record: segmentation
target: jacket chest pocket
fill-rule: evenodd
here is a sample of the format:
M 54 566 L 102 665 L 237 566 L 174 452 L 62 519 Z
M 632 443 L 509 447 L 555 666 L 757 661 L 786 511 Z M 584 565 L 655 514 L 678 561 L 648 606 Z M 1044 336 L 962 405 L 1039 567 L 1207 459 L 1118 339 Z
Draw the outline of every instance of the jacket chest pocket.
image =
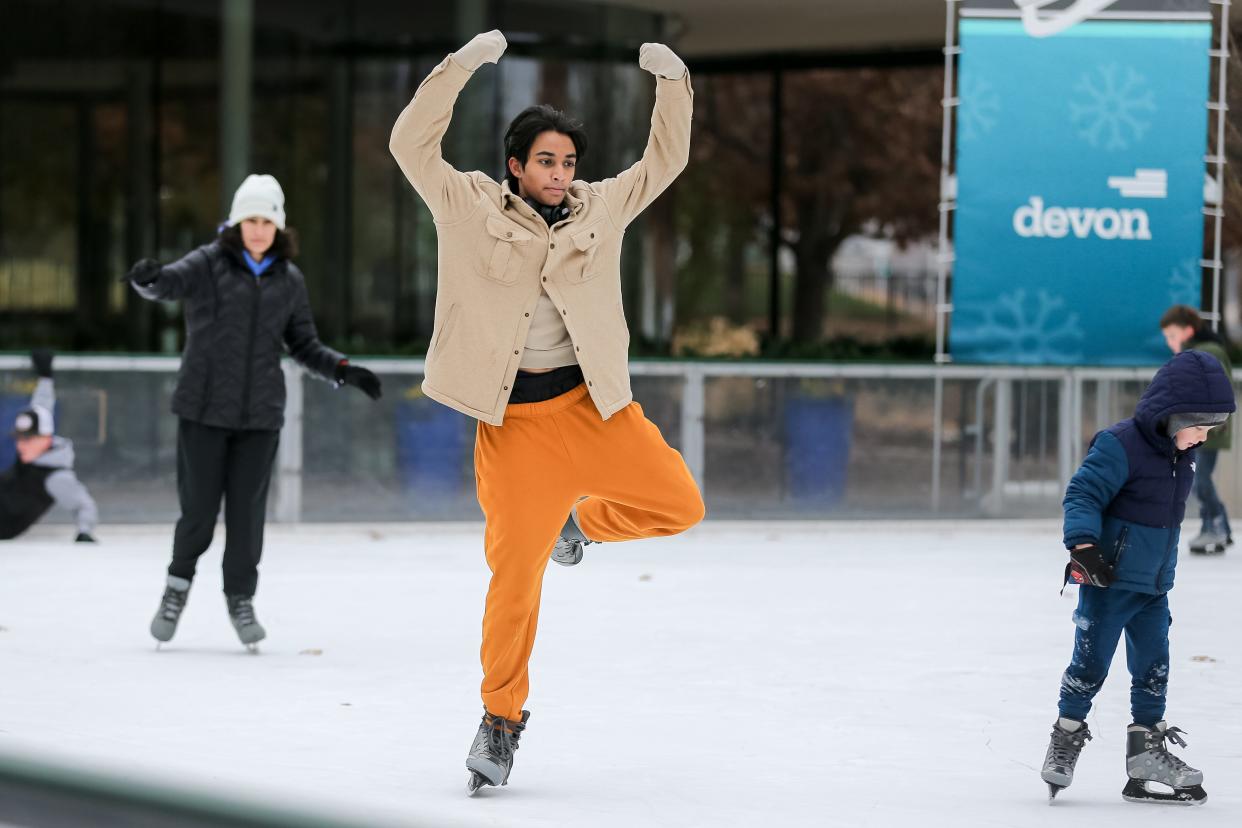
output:
M 530 232 L 507 222 L 498 216 L 489 216 L 486 220 L 486 232 L 477 263 L 477 270 L 479 274 L 491 280 L 505 284 L 511 284 L 516 281 L 533 237 Z
M 572 247 L 566 267 L 567 279 L 572 282 L 584 282 L 594 278 L 600 271 L 597 261 L 602 237 L 600 221 L 571 234 Z

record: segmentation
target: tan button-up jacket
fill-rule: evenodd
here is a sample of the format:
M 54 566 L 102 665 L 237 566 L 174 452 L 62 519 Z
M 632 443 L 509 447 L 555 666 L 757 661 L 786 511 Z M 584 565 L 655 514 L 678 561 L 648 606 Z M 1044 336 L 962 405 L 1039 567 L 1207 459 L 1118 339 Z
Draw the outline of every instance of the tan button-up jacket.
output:
M 688 161 L 693 95 L 688 74 L 677 81 L 658 78 L 649 141 L 641 159 L 616 177 L 593 183 L 573 181 L 566 193 L 569 216 L 549 228 L 541 217 L 507 186 L 478 171 L 462 173 L 443 160 L 440 147 L 459 93 L 472 74 L 448 57 L 429 74 L 395 124 L 389 150 L 434 217 L 438 236 L 438 287 L 432 340 L 427 356 L 423 391 L 431 398 L 489 424 L 501 425 L 540 292 L 545 290 L 563 316 L 595 406 L 605 420 L 632 401 L 628 369 L 629 334 L 622 307 L 620 253 L 625 227 L 677 177 Z

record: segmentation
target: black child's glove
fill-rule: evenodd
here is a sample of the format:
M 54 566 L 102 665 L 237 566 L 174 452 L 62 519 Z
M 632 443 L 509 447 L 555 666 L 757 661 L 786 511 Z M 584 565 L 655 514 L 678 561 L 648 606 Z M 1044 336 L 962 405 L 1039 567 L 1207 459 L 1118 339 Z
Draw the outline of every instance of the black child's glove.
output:
M 339 383 L 359 388 L 373 400 L 378 400 L 382 395 L 382 384 L 379 378 L 370 370 L 357 366 L 351 365 L 347 362 L 342 362 L 337 366 L 335 379 Z
M 37 348 L 31 351 L 31 358 L 32 366 L 37 376 L 41 378 L 51 378 L 53 375 L 52 371 L 53 351 L 45 348 Z
M 124 282 L 128 281 L 138 285 L 146 286 L 154 282 L 158 277 L 162 266 L 156 259 L 144 258 L 135 263 L 130 270 L 120 281 Z
M 1094 544 L 1070 551 L 1070 562 L 1066 565 L 1065 582 L 1098 587 L 1107 587 L 1111 584 L 1114 567 L 1106 561 L 1103 551 Z

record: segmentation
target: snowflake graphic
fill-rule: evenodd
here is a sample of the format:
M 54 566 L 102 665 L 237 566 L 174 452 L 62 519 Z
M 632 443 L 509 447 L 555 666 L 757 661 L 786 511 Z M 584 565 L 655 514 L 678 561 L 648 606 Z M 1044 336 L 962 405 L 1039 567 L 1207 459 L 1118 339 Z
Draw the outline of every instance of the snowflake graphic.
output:
M 1201 271 L 1197 260 L 1187 258 L 1173 268 L 1170 273 L 1168 296 L 1171 304 L 1182 304 L 1197 307 L 1200 301 L 1201 283 Z
M 1114 151 L 1128 149 L 1132 142 L 1141 140 L 1151 126 L 1157 108 L 1152 90 L 1145 89 L 1146 78 L 1132 67 L 1107 64 L 1083 75 L 1074 88 L 1080 95 L 1080 101 L 1069 103 L 1071 120 L 1079 129 L 1079 134 L 1093 147 Z
M 1079 315 L 1065 310 L 1066 300 L 1041 289 L 1031 298 L 1023 288 L 1011 293 L 1001 295 L 989 306 L 981 310 L 985 322 L 975 330 L 975 336 L 989 344 L 988 350 L 998 359 L 1013 363 L 1038 364 L 1077 362 L 1082 360 L 1081 343 L 1084 337 Z
M 989 133 L 998 124 L 1000 109 L 1000 98 L 994 86 L 985 79 L 970 75 L 963 75 L 959 87 L 958 135 L 962 142 L 971 142 L 977 140 Z

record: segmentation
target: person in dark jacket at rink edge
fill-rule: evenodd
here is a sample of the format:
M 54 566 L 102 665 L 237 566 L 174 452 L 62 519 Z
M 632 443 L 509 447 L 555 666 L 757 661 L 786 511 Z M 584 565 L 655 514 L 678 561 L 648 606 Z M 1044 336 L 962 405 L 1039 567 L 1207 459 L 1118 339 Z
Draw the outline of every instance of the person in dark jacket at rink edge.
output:
M 1222 554 L 1233 542 L 1226 506 L 1218 494 L 1213 479 L 1220 452 L 1229 450 L 1232 446 L 1231 425 L 1227 423 L 1212 430 L 1205 443 L 1197 449 L 1197 463 L 1194 492 L 1199 502 L 1199 510 L 1202 523 L 1200 533 L 1189 541 L 1189 551 L 1196 554 Z M 1176 354 L 1190 349 L 1211 355 L 1221 363 L 1227 377 L 1233 377 L 1233 368 L 1224 342 L 1202 318 L 1196 309 L 1185 305 L 1174 305 L 1165 312 L 1160 321 L 1161 331 L 1169 348 Z
M 1126 731 L 1128 779 L 1122 796 L 1129 801 L 1199 804 L 1206 800 L 1202 773 L 1168 751 L 1167 741 L 1185 748 L 1182 731 L 1164 721 L 1170 665 L 1169 630 L 1172 620 L 1167 596 L 1173 586 L 1186 501 L 1196 477 L 1196 453 L 1213 429 L 1223 426 L 1236 409 L 1232 385 L 1217 358 L 1199 351 L 1187 351 L 1176 355 L 1159 370 L 1141 398 L 1133 416 L 1098 433 L 1064 494 L 1064 544 L 1070 555 L 1064 580 L 1081 585 L 1074 617 L 1075 635 L 1072 658 L 1061 679 L 1059 708 L 1041 773 L 1052 797 L 1070 785 L 1081 749 L 1092 737 L 1085 719 L 1104 682 L 1123 632 L 1126 641 L 1132 720 Z M 1151 789 L 1151 782 L 1167 786 L 1172 792 Z
M 379 378 L 318 341 L 303 274 L 291 260 L 296 253 L 295 234 L 286 225 L 285 198 L 278 181 L 270 175 L 249 175 L 235 193 L 228 220 L 216 239 L 166 266 L 147 258 L 135 264 L 127 277 L 141 296 L 150 300 L 183 301 L 187 338 L 171 410 L 178 418 L 177 475 L 181 515 L 177 523 L 164 595 L 149 629 L 158 642 L 171 641 L 186 603 L 197 561 L 211 543 L 222 497 L 227 537 L 223 558 L 223 583 L 229 617 L 242 643 L 251 649 L 267 634 L 256 618 L 253 603 L 262 548 L 268 487 L 283 420 L 286 393 L 280 357 L 285 350 L 307 370 L 333 383 L 357 387 L 374 400 L 382 396 Z
M 56 402 L 52 369 L 53 353 L 47 350 L 37 348 L 31 355 L 33 367 L 38 378 L 29 406 L 18 413 L 12 426 L 11 435 L 16 445 L 17 463 L 0 472 L 0 540 L 14 539 L 25 532 L 55 505 L 73 512 L 77 530 L 75 542 L 93 543 L 98 514 L 95 502 L 74 471 L 75 455 L 72 441 L 55 433 L 54 418 Z

